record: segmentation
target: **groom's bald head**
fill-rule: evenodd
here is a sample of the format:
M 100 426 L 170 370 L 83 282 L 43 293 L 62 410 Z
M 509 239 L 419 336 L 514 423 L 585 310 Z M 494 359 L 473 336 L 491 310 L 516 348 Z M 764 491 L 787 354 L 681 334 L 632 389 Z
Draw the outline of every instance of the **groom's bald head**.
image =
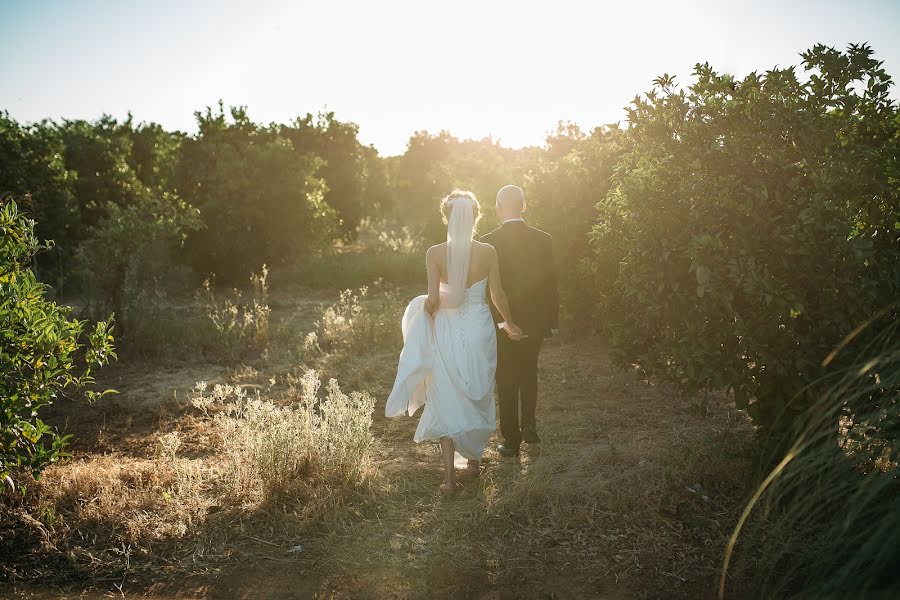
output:
M 516 218 L 520 218 L 526 207 L 524 191 L 520 187 L 513 185 L 506 185 L 499 190 L 496 197 L 496 207 L 498 215 L 501 221 Z

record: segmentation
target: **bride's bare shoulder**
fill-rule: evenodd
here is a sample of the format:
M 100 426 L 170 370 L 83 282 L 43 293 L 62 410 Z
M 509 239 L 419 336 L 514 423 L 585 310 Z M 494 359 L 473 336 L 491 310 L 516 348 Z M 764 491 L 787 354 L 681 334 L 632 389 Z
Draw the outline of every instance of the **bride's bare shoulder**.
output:
M 445 242 L 429 247 L 426 252 L 426 259 L 432 258 L 437 256 L 441 253 L 446 253 L 447 245 L 446 241 Z
M 494 246 L 488 243 L 483 242 L 479 241 L 474 241 L 475 246 L 477 249 L 477 251 L 484 255 L 488 256 L 496 253 Z

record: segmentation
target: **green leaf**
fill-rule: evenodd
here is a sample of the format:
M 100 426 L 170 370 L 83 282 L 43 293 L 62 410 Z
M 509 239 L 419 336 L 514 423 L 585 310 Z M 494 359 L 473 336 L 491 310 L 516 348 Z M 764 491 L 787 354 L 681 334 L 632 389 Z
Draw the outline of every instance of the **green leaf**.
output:
M 697 281 L 700 286 L 705 286 L 709 282 L 710 274 L 710 270 L 705 266 L 701 265 L 696 268 L 695 274 Z

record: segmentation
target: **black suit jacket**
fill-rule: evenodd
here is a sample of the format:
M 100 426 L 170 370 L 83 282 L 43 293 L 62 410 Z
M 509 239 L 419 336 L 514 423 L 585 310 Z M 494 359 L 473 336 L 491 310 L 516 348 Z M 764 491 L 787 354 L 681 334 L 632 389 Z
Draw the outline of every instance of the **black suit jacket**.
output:
M 521 221 L 510 221 L 482 237 L 481 241 L 493 245 L 497 252 L 503 288 L 508 298 L 513 321 L 531 336 L 547 337 L 551 329 L 558 328 L 558 295 L 556 270 L 552 249 L 552 239 L 550 235 Z M 493 308 L 495 319 L 500 320 L 498 312 Z

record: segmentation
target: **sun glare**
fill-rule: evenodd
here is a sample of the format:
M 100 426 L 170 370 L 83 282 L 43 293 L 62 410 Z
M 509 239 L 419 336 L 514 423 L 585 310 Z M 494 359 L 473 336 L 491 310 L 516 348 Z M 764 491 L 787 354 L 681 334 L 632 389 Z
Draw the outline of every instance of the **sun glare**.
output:
M 830 42 L 841 48 L 851 41 L 870 41 L 889 66 L 900 63 L 900 49 L 887 20 L 872 21 L 862 6 L 838 20 L 796 4 L 762 2 L 749 11 L 744 5 L 708 1 L 612 3 L 565 0 L 556 3 L 466 0 L 450 4 L 435 2 L 274 1 L 254 4 L 252 11 L 226 1 L 211 8 L 201 3 L 114 4 L 84 19 L 93 4 L 59 4 L 41 13 L 19 7 L 0 26 L 6 84 L 0 90 L 0 100 L 15 117 L 34 120 L 55 115 L 95 118 L 100 111 L 122 116 L 130 109 L 138 119 L 153 120 L 191 132 L 196 128 L 192 112 L 222 99 L 229 105 L 247 105 L 255 121 L 283 121 L 324 107 L 360 125 L 362 139 L 387 155 L 401 153 L 411 132 L 448 130 L 463 138 L 493 137 L 512 147 L 539 144 L 560 119 L 574 121 L 588 127 L 624 119 L 624 107 L 658 75 L 667 71 L 686 81 L 695 62 L 708 61 L 721 70 L 740 73 L 797 63 L 799 52 L 817 42 Z M 137 23 L 137 29 L 114 27 L 120 21 Z

